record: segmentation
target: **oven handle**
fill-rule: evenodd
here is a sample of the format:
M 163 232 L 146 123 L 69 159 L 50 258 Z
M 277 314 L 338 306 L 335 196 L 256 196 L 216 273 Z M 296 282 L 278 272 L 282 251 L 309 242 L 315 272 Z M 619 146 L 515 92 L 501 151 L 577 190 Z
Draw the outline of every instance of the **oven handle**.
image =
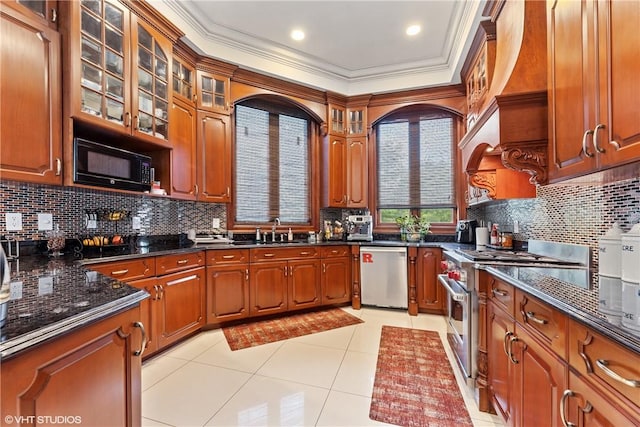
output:
M 438 274 L 438 279 L 440 282 L 451 296 L 453 300 L 458 301 L 464 301 L 464 300 L 466 296 L 464 293 L 456 293 L 452 288 L 448 282 L 448 276 L 444 274 L 440 274 L 439 276 Z

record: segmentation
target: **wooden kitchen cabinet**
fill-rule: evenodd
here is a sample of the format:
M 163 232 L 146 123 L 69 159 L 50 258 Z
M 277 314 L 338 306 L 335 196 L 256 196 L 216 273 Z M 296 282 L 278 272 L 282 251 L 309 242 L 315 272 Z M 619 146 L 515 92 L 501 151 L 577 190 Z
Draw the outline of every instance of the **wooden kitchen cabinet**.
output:
M 286 275 L 288 271 L 288 265 L 286 261 L 280 261 L 278 262 L 267 262 L 257 265 L 251 265 L 250 270 L 250 294 L 249 292 L 250 306 L 249 311 L 251 316 L 284 312 L 288 310 L 288 281 Z
M 65 83 L 68 91 L 66 110 L 70 116 L 100 128 L 134 136 L 139 139 L 168 148 L 169 126 L 169 114 L 172 97 L 170 86 L 172 53 L 172 41 L 164 34 L 173 34 L 174 28 L 155 28 L 148 23 L 154 22 L 151 7 L 136 3 L 135 8 L 144 8 L 144 20 L 123 3 L 113 0 L 97 0 L 99 1 L 65 2 L 63 26 L 65 35 L 68 39 L 68 53 L 65 59 L 67 70 Z
M 225 114 L 229 114 L 230 110 L 230 77 L 220 74 L 205 71 L 198 69 L 196 74 L 197 76 L 197 106 L 198 110 L 204 110 L 212 112 L 216 112 Z
M 489 393 L 495 410 L 508 426 L 515 426 L 513 415 L 514 411 L 512 407 L 514 399 L 512 395 L 515 391 L 511 387 L 511 379 L 514 375 L 515 366 L 509 359 L 506 349 L 509 341 L 515 331 L 513 315 L 499 308 L 493 303 L 489 302 L 487 306 L 487 333 L 488 377 Z
M 62 185 L 62 115 L 61 38 L 60 34 L 48 27 L 47 23 L 30 16 L 23 15 L 3 2 L 0 6 L 0 85 L 2 89 L 0 100 L 0 129 L 2 129 L 2 148 L 0 152 L 0 173 L 2 179 Z
M 14 8 L 23 14 L 31 17 L 45 24 L 54 30 L 57 30 L 58 24 L 58 0 L 6 0 L 2 2 L 7 6 Z
M 417 266 L 417 293 L 418 311 L 436 314 L 445 314 L 447 304 L 446 299 L 447 293 L 437 279 L 439 273 L 442 256 L 442 250 L 439 248 L 420 248 L 418 251 Z
M 334 246 L 321 249 L 322 266 L 321 287 L 322 297 L 322 304 L 335 304 L 346 303 L 351 300 L 351 268 L 350 246 Z
M 2 392 L 1 403 L 4 414 L 16 417 L 36 417 L 33 423 L 22 422 L 15 425 L 36 425 L 73 424 L 93 426 L 103 425 L 116 426 L 141 426 L 141 357 L 136 353 L 143 349 L 143 337 L 140 320 L 140 312 L 137 306 L 75 330 L 2 362 L 1 371 Z M 46 417 L 75 417 L 63 423 L 60 419 L 53 418 L 49 421 Z M 3 425 L 7 420 L 3 417 Z
M 232 159 L 232 139 L 230 117 L 226 115 L 198 110 L 197 115 L 198 126 L 197 131 L 197 183 L 198 187 L 197 200 L 201 201 L 221 203 L 229 203 L 231 199 Z
M 321 269 L 320 260 L 314 259 L 310 260 L 292 260 L 288 261 L 289 274 L 287 274 L 288 282 L 288 310 L 294 310 L 313 307 L 320 305 L 322 301 L 321 278 Z
M 640 83 L 636 77 L 640 72 L 640 59 L 637 54 L 640 49 L 640 36 L 637 29 L 640 18 L 640 2 L 591 0 L 578 2 L 568 1 L 548 1 L 549 90 L 548 88 L 550 147 L 549 177 L 551 182 L 582 175 L 640 159 L 640 110 L 636 104 L 640 92 Z
M 356 208 L 367 206 L 367 187 L 368 171 L 366 137 L 344 137 L 329 135 L 325 140 L 325 156 L 327 164 L 325 186 L 325 205 L 329 207 Z
M 207 250 L 207 324 L 213 324 L 249 317 L 249 249 L 240 250 L 235 249 L 233 250 Z

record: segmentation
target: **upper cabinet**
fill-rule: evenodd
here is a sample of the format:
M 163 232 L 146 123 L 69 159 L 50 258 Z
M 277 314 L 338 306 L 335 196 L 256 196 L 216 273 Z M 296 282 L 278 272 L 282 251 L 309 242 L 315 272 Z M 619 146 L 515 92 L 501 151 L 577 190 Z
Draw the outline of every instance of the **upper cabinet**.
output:
M 16 9 L 25 15 L 40 21 L 53 29 L 58 29 L 58 4 L 57 0 L 5 0 L 2 2 L 6 5 Z
M 552 182 L 583 175 L 640 159 L 640 108 L 637 101 L 640 96 L 640 59 L 637 54 L 640 50 L 640 34 L 637 29 L 640 22 L 640 3 L 635 1 L 552 1 L 548 1 L 549 115 L 549 177 Z
M 23 14 L 1 2 L 0 7 L 0 85 L 2 93 L 0 100 L 0 127 L 2 134 L 0 156 L 0 176 L 5 179 L 51 184 L 62 184 L 61 80 L 61 36 L 41 20 L 35 18 L 31 13 Z
M 198 91 L 197 106 L 199 110 L 203 110 L 228 114 L 230 111 L 230 78 L 226 76 L 209 72 L 197 70 L 197 87 Z
M 472 47 L 470 51 L 474 52 L 466 66 L 462 72 L 466 86 L 467 104 L 467 129 L 472 128 L 476 121 L 486 100 L 486 97 L 493 73 L 495 61 L 496 43 L 495 23 L 489 20 L 481 22 Z
M 67 9 L 64 26 L 69 40 L 68 53 L 65 59 L 68 70 L 65 82 L 68 89 L 68 107 L 69 115 L 86 123 L 126 134 L 157 145 L 168 146 L 169 110 L 172 92 L 170 86 L 172 53 L 172 43 L 160 31 L 141 19 L 123 4 L 114 0 L 63 2 Z

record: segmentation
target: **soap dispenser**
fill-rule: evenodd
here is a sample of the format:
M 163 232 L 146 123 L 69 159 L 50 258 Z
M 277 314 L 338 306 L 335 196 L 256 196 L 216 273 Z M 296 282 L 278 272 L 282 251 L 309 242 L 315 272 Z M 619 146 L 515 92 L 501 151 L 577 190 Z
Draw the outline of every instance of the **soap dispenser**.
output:
M 293 241 L 293 234 L 291 228 L 289 228 L 288 231 L 288 241 L 291 242 Z

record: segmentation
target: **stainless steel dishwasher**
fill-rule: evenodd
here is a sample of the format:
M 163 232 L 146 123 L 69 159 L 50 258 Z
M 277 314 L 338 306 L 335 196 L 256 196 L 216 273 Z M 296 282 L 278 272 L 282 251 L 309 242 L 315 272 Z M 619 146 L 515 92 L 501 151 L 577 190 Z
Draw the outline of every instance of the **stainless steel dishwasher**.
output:
M 407 261 L 406 247 L 385 247 L 363 246 L 360 250 L 360 267 L 361 301 L 362 305 L 369 305 L 381 307 L 408 308 Z

